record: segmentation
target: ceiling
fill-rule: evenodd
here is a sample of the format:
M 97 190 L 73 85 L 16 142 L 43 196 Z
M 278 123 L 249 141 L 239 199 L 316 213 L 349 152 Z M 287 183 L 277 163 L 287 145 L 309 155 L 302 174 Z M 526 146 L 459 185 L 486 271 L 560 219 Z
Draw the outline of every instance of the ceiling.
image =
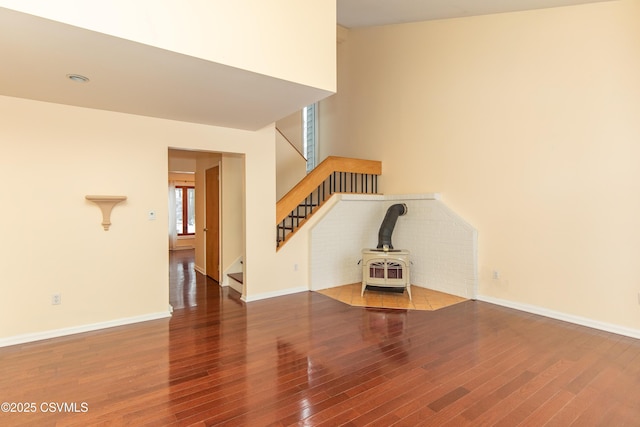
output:
M 190 122 L 249 130 L 257 130 L 303 108 L 306 105 L 331 94 L 327 91 L 165 50 L 0 7 L 0 95 Z M 67 74 L 81 74 L 91 79 L 88 83 L 77 83 L 67 78 Z
M 241 129 L 256 130 L 301 109 L 305 105 L 328 96 L 330 92 L 146 45 L 0 7 L 0 95 L 196 123 Z M 342 26 L 355 27 L 435 19 L 594 2 L 603 0 L 344 0 L 338 0 L 338 21 Z M 76 83 L 66 77 L 70 74 L 82 74 L 91 80 L 87 83 Z
M 443 19 L 528 10 L 592 3 L 612 0 L 337 0 L 337 7 L 338 23 L 344 27 L 351 28 Z

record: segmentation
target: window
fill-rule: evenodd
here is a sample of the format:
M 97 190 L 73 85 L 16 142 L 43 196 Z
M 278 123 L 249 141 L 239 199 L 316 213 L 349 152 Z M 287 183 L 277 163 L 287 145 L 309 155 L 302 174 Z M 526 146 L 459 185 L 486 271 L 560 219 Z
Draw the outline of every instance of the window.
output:
M 178 235 L 191 235 L 195 234 L 195 187 L 177 186 L 175 187 L 176 197 L 176 230 Z
M 317 149 L 317 104 L 311 104 L 303 109 L 302 113 L 303 123 L 303 142 L 304 154 L 307 160 L 307 174 L 316 167 Z

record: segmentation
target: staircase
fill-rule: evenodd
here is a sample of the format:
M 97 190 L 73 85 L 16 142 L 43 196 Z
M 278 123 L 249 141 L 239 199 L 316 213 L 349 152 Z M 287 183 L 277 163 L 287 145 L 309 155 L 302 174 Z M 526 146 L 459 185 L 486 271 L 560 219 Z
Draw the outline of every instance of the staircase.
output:
M 282 247 L 290 236 L 298 230 L 318 209 L 326 201 L 334 194 L 339 193 L 362 194 L 378 194 L 378 187 L 377 178 L 381 173 L 381 162 L 375 161 L 331 156 L 327 158 L 277 202 L 276 210 L 277 248 Z

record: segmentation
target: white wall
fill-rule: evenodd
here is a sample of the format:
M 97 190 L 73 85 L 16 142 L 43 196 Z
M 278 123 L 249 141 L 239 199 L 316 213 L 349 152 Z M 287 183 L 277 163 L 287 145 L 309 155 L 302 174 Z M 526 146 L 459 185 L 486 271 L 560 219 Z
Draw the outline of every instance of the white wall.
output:
M 410 264 L 411 284 L 468 298 L 475 298 L 477 290 L 477 235 L 475 229 L 443 204 L 437 195 L 338 195 L 336 205 L 313 225 L 311 232 L 310 253 L 310 289 L 318 290 L 362 281 L 362 267 L 359 263 L 363 249 L 376 248 L 378 241 L 378 232 L 389 207 L 397 203 L 404 203 L 407 207 L 406 214 L 398 217 L 392 236 L 393 248 L 410 251 Z
M 640 254 L 640 198 L 640 171 L 636 161 L 640 156 L 640 1 L 622 0 L 587 5 L 353 30 L 340 46 L 341 89 L 324 107 L 349 109 L 348 124 L 336 115 L 334 128 L 339 134 L 334 142 L 322 139 L 321 144 L 330 154 L 383 160 L 382 190 L 386 193 L 440 192 L 445 203 L 479 229 L 479 292 L 482 296 L 640 330 L 640 270 L 636 267 Z M 500 280 L 492 279 L 493 270 L 499 271 Z

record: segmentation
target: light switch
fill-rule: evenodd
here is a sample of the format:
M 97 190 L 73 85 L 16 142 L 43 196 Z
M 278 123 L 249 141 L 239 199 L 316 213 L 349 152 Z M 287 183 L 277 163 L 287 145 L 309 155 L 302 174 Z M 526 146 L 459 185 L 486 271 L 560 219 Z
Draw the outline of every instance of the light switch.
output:
M 156 212 L 154 210 L 150 210 L 148 213 L 148 220 L 155 220 L 156 218 Z

